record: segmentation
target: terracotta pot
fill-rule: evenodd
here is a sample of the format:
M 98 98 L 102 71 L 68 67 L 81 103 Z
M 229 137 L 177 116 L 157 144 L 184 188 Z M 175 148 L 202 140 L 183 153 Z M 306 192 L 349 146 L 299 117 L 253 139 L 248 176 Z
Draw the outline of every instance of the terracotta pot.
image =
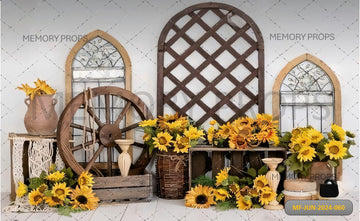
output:
M 310 168 L 310 172 L 308 178 L 312 181 L 316 182 L 316 190 L 319 191 L 320 184 L 324 184 L 324 183 L 327 179 L 331 179 L 334 178 L 333 169 L 332 165 L 331 167 L 327 162 L 313 162 L 311 167 Z
M 53 98 L 53 95 L 38 95 L 40 96 L 35 96 L 33 100 L 29 98 L 25 99 L 25 103 L 28 107 L 27 111 L 24 118 L 24 122 L 26 129 L 30 135 L 53 135 L 57 126 L 58 117 L 55 111 L 54 107 L 57 102 L 57 99 Z

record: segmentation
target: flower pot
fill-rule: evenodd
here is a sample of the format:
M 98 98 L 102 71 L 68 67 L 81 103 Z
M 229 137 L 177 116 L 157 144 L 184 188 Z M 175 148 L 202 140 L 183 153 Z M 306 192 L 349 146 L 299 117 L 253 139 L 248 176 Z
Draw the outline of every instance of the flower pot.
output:
M 311 167 L 310 168 L 310 172 L 308 178 L 312 181 L 316 182 L 316 190 L 319 191 L 320 184 L 324 184 L 324 183 L 327 179 L 331 179 L 334 178 L 333 169 L 332 165 L 331 167 L 327 162 L 313 162 Z
M 183 199 L 188 189 L 188 154 L 178 154 L 171 151 L 167 152 L 161 151 L 156 154 L 156 173 L 158 184 L 158 193 L 160 198 L 173 199 Z
M 53 135 L 57 126 L 58 121 L 58 117 L 55 111 L 54 107 L 57 103 L 57 99 L 53 98 L 53 95 L 38 95 L 33 98 L 33 101 L 29 98 L 25 99 L 25 104 L 27 105 L 28 109 L 26 113 L 24 118 L 24 122 L 27 132 L 31 135 Z

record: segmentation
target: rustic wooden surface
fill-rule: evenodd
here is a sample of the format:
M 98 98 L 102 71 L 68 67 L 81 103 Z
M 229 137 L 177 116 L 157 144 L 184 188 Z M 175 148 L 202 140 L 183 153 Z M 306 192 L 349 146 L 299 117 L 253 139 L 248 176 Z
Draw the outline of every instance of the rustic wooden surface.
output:
M 193 177 L 197 177 L 206 173 L 206 164 L 208 156 L 208 153 L 206 152 L 202 152 L 198 151 L 200 152 L 194 152 L 192 155 L 192 161 L 195 162 L 196 162 L 196 167 L 191 167 L 191 170 L 190 175 L 191 173 Z
M 224 152 L 220 152 L 219 151 L 215 152 L 212 152 L 212 177 L 216 177 L 216 176 L 220 171 L 220 170 L 224 168 L 225 164 L 225 156 Z M 195 161 L 196 162 L 196 166 L 198 166 L 199 163 Z M 201 174 L 202 175 L 206 173 Z
M 122 133 L 134 130 L 139 126 L 137 122 L 123 128 L 118 128 L 122 119 L 128 111 L 134 110 L 142 120 L 153 118 L 147 107 L 139 97 L 124 89 L 110 86 L 93 88 L 92 91 L 93 97 L 113 95 L 122 98 L 127 103 L 121 114 L 117 118 L 114 124 L 110 124 L 109 120 L 102 122 L 100 120 L 95 114 L 92 108 L 88 107 L 87 111 L 94 119 L 98 128 L 96 129 L 87 128 L 88 131 L 96 130 L 96 140 L 95 142 L 99 144 L 99 148 L 95 152 L 93 157 L 89 160 L 87 165 L 84 168 L 75 158 L 73 152 L 82 149 L 82 144 L 74 146 L 69 142 L 72 128 L 78 129 L 83 127 L 72 122 L 76 111 L 85 103 L 84 98 L 84 93 L 82 93 L 73 98 L 65 108 L 59 119 L 57 134 L 58 147 L 61 155 L 65 163 L 70 167 L 79 175 L 81 172 L 90 170 L 94 166 L 95 161 L 102 151 L 104 151 L 108 148 L 119 151 L 119 149 L 114 142 L 115 139 L 120 138 Z M 139 158 L 132 168 L 137 171 L 138 174 L 141 174 L 151 159 L 147 146 L 136 142 L 132 145 L 144 148 Z M 111 171 L 112 165 L 111 158 L 107 159 L 108 172 Z M 91 145 L 93 141 L 89 141 L 85 145 Z M 111 107 L 107 106 L 104 108 L 108 109 Z
M 231 121 L 245 114 L 252 106 L 257 105 L 259 113 L 264 113 L 264 45 L 261 33 L 254 21 L 242 11 L 229 5 L 218 3 L 203 3 L 191 6 L 173 16 L 161 32 L 158 44 L 158 76 L 157 99 L 157 115 L 164 115 L 164 106 L 167 105 L 175 111 L 182 115 L 186 115 L 187 111 L 196 105 L 200 106 L 206 113 L 195 122 L 200 125 L 210 118 L 217 120 L 220 124 L 227 121 L 217 114 L 218 110 L 225 105 L 231 108 L 236 114 L 227 120 Z M 221 46 L 220 48 L 210 55 L 200 45 L 210 37 L 214 38 Z M 225 51 L 229 52 L 236 59 L 229 67 L 225 68 L 215 59 Z M 200 72 L 210 64 L 214 67 L 219 70 L 220 74 L 212 81 L 208 81 Z M 218 90 L 215 86 L 226 78 L 236 86 L 231 92 L 225 95 Z M 196 41 L 190 38 L 186 33 L 195 23 L 204 29 L 205 33 Z M 195 51 L 203 56 L 205 60 L 200 66 L 196 67 L 191 66 L 185 59 Z M 249 70 L 250 74 L 241 82 L 230 73 L 240 64 Z M 226 41 L 216 32 L 223 24 L 227 24 L 233 29 L 235 33 L 231 38 Z M 230 45 L 240 38 L 244 39 L 251 46 L 241 55 Z M 181 108 L 170 99 L 181 91 L 192 99 Z M 244 93 L 251 100 L 240 108 L 229 99 L 240 92 Z M 185 86 L 195 78 L 205 85 L 203 90 L 196 95 Z M 213 92 L 221 101 L 211 108 L 201 100 L 209 91 Z M 190 73 L 183 81 L 179 81 L 171 71 L 179 65 L 184 66 Z M 181 55 L 170 47 L 180 38 L 184 39 L 190 46 Z M 209 11 L 215 13 L 220 19 L 216 24 L 211 27 L 201 18 Z M 256 95 L 249 91 L 245 86 L 255 78 L 258 78 L 258 94 Z M 239 28 L 229 19 L 230 13 L 241 17 L 246 23 L 243 27 Z M 245 59 L 255 51 L 258 51 L 258 67 L 255 68 Z M 165 76 L 177 86 L 167 94 L 164 93 L 164 80 Z M 165 52 L 170 54 L 175 60 L 168 66 L 164 68 L 164 54 Z M 176 22 L 185 16 L 190 16 L 191 19 L 181 28 L 176 25 Z M 257 42 L 247 35 L 246 31 L 250 29 L 253 31 L 256 37 Z M 167 40 L 165 40 L 171 30 L 176 32 L 174 36 Z
M 310 61 L 317 65 L 324 70 L 329 77 L 333 85 L 334 89 L 334 123 L 340 126 L 342 125 L 342 121 L 341 98 L 341 89 L 339 81 L 336 75 L 328 65 L 324 62 L 318 58 L 310 54 L 306 53 L 289 62 L 280 72 L 275 81 L 273 86 L 272 93 L 272 113 L 275 120 L 279 120 L 280 116 L 279 117 L 280 111 L 279 109 L 280 105 L 280 91 L 281 85 L 287 74 L 297 65 L 304 61 Z M 342 180 L 342 162 L 340 159 L 340 164 L 336 170 L 337 180 Z

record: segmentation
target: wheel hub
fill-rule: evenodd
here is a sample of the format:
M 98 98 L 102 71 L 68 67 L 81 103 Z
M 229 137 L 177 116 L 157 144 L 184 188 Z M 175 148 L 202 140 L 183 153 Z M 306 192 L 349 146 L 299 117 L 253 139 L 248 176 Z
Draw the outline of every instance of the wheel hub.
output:
M 104 146 L 109 147 L 113 147 L 117 145 L 114 141 L 122 138 L 122 134 L 120 128 L 117 126 L 113 124 L 107 124 L 102 127 L 99 132 L 99 137 L 100 141 Z

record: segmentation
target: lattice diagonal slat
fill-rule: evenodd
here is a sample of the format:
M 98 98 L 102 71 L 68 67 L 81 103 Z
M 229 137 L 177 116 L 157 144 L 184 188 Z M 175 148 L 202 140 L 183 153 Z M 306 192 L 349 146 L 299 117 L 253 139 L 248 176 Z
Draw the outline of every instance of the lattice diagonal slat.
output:
M 199 116 L 189 116 L 195 119 L 199 126 L 211 118 L 215 119 L 220 123 L 224 123 L 228 120 L 233 120 L 238 117 L 244 115 L 250 108 L 257 107 L 260 113 L 264 111 L 264 63 L 263 40 L 261 33 L 257 26 L 251 18 L 238 9 L 228 5 L 219 3 L 204 3 L 189 7 L 175 15 L 167 24 L 164 28 L 160 36 L 158 48 L 158 104 L 157 109 L 158 115 L 164 115 L 164 106 L 167 105 L 174 111 L 178 112 L 183 115 L 187 115 L 190 110 L 196 106 L 200 107 L 204 113 Z M 220 46 L 212 53 L 202 44 L 211 38 L 214 39 Z M 218 71 L 217 76 L 210 80 L 205 76 L 204 70 L 211 65 Z M 220 101 L 211 107 L 202 99 L 210 92 Z M 244 52 L 240 52 L 232 45 L 239 39 L 243 39 L 248 45 Z M 190 74 L 181 80 L 175 69 L 180 66 L 184 67 Z M 232 99 L 241 93 L 246 96 L 248 100 L 239 105 L 234 103 Z M 195 93 L 189 86 L 192 81 L 200 82 L 204 87 Z M 224 106 L 228 107 L 232 110 L 233 114 L 227 117 L 219 115 L 219 111 Z M 255 79 L 257 79 L 257 95 L 250 91 L 246 86 Z M 178 103 L 174 98 L 181 93 L 185 95 L 190 99 L 184 104 Z M 168 91 L 164 91 L 164 78 L 167 78 L 176 86 Z M 236 73 L 236 76 L 242 75 L 242 81 L 235 77 L 234 73 L 240 64 L 247 70 L 246 73 Z M 218 85 L 224 81 L 233 83 L 233 88 L 227 87 L 219 89 Z M 214 24 L 210 25 L 204 18 L 210 11 L 213 16 Z M 178 47 L 174 47 L 180 40 L 186 42 L 185 50 L 179 51 Z M 164 55 L 172 56 L 173 60 L 169 65 L 164 66 Z M 257 53 L 256 61 L 257 65 L 254 65 L 248 61 L 253 53 Z M 198 55 L 202 61 L 197 65 L 193 64 L 192 56 Z M 197 27 L 198 28 L 196 40 L 193 39 L 189 32 Z M 235 23 L 234 18 L 240 18 L 245 24 Z M 184 18 L 188 18 L 188 21 L 182 26 L 179 21 Z M 249 36 L 248 31 L 254 32 L 255 39 Z M 220 57 L 229 56 L 225 60 Z M 229 38 L 223 38 L 231 33 Z M 171 37 L 170 31 L 174 33 Z M 230 29 L 225 33 L 226 28 Z

